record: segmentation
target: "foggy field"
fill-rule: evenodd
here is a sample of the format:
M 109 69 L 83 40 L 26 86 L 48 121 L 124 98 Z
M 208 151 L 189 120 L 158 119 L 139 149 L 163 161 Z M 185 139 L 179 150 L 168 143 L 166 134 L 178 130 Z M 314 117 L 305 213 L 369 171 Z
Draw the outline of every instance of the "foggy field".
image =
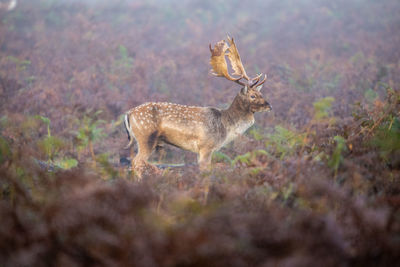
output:
M 7 10 L 8 1 L 1 0 L 0 11 L 0 266 L 383 266 L 400 266 L 400 2 L 396 0 L 313 0 L 197 1 L 129 0 L 108 1 L 102 0 L 19 0 L 13 10 Z M 194 153 L 167 146 L 153 154 L 150 161 L 160 167 L 160 172 L 146 176 L 140 181 L 129 167 L 130 150 L 123 147 L 128 143 L 123 121 L 125 112 L 145 102 L 169 102 L 191 106 L 210 106 L 226 109 L 242 86 L 210 74 L 210 46 L 225 38 L 227 34 L 234 37 L 249 77 L 263 72 L 269 76 L 261 91 L 273 108 L 272 112 L 255 114 L 255 124 L 246 133 L 213 154 L 211 171 L 200 171 Z

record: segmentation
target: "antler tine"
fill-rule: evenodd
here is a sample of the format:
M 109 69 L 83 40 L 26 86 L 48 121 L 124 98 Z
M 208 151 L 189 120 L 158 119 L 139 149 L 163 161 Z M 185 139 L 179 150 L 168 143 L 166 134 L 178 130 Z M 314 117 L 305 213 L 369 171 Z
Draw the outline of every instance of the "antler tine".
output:
M 238 75 L 249 81 L 250 79 L 247 74 L 243 65 L 236 45 L 233 39 L 233 38 L 228 35 L 227 38 L 230 46 L 228 49 L 228 53 L 226 54 L 230 62 L 235 75 Z
M 251 87 L 256 86 L 260 86 L 265 83 L 265 81 L 267 80 L 267 76 L 268 75 L 264 74 L 264 78 L 260 83 L 259 80 L 260 79 L 262 74 L 260 74 L 257 80 Z
M 254 87 L 259 81 L 262 75 L 263 74 L 260 74 L 250 80 L 254 81 L 250 86 L 250 88 Z

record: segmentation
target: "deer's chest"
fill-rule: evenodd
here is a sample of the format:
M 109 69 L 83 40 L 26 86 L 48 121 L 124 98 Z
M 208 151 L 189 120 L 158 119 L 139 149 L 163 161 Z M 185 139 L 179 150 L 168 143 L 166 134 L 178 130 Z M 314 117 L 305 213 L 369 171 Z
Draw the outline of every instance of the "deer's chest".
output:
M 226 138 L 223 143 L 222 146 L 226 145 L 227 144 L 236 138 L 240 135 L 241 135 L 249 128 L 254 124 L 254 118 L 250 120 L 241 121 L 232 126 L 230 129 L 228 129 Z

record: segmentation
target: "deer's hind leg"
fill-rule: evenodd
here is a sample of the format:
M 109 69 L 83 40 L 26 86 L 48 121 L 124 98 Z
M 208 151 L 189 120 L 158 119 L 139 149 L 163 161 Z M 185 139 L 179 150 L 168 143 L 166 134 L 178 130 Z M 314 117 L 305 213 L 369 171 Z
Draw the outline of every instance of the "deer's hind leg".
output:
M 134 159 L 132 161 L 132 165 L 134 169 L 140 178 L 144 175 L 147 175 L 159 171 L 157 167 L 147 162 L 150 156 L 158 143 L 158 139 L 159 135 L 157 131 L 152 131 L 154 132 L 140 134 L 137 138 L 138 152 Z

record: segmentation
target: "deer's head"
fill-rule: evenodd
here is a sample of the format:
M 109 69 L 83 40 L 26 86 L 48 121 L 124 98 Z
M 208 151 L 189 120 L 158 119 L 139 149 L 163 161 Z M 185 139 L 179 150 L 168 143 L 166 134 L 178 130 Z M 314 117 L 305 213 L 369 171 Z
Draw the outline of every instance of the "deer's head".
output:
M 265 100 L 261 92 L 260 91 L 262 87 L 262 85 L 252 88 L 245 85 L 241 90 L 236 97 L 237 101 L 240 101 L 241 105 L 244 109 L 249 111 L 253 113 L 258 112 L 271 111 L 272 109 L 271 105 Z
M 241 61 L 241 59 L 234 40 L 228 36 L 228 46 L 227 41 L 223 40 L 215 44 L 214 48 L 209 46 L 211 54 L 210 63 L 212 67 L 212 74 L 219 77 L 224 77 L 229 80 L 237 83 L 243 86 L 241 90 L 236 97 L 236 101 L 239 101 L 239 105 L 244 109 L 251 112 L 260 112 L 272 110 L 271 106 L 264 98 L 260 91 L 267 78 L 266 74 L 261 81 L 262 73 L 252 78 L 248 76 Z M 232 77 L 228 72 L 227 62 L 225 56 L 227 56 L 234 72 L 233 75 L 236 75 L 240 77 Z

